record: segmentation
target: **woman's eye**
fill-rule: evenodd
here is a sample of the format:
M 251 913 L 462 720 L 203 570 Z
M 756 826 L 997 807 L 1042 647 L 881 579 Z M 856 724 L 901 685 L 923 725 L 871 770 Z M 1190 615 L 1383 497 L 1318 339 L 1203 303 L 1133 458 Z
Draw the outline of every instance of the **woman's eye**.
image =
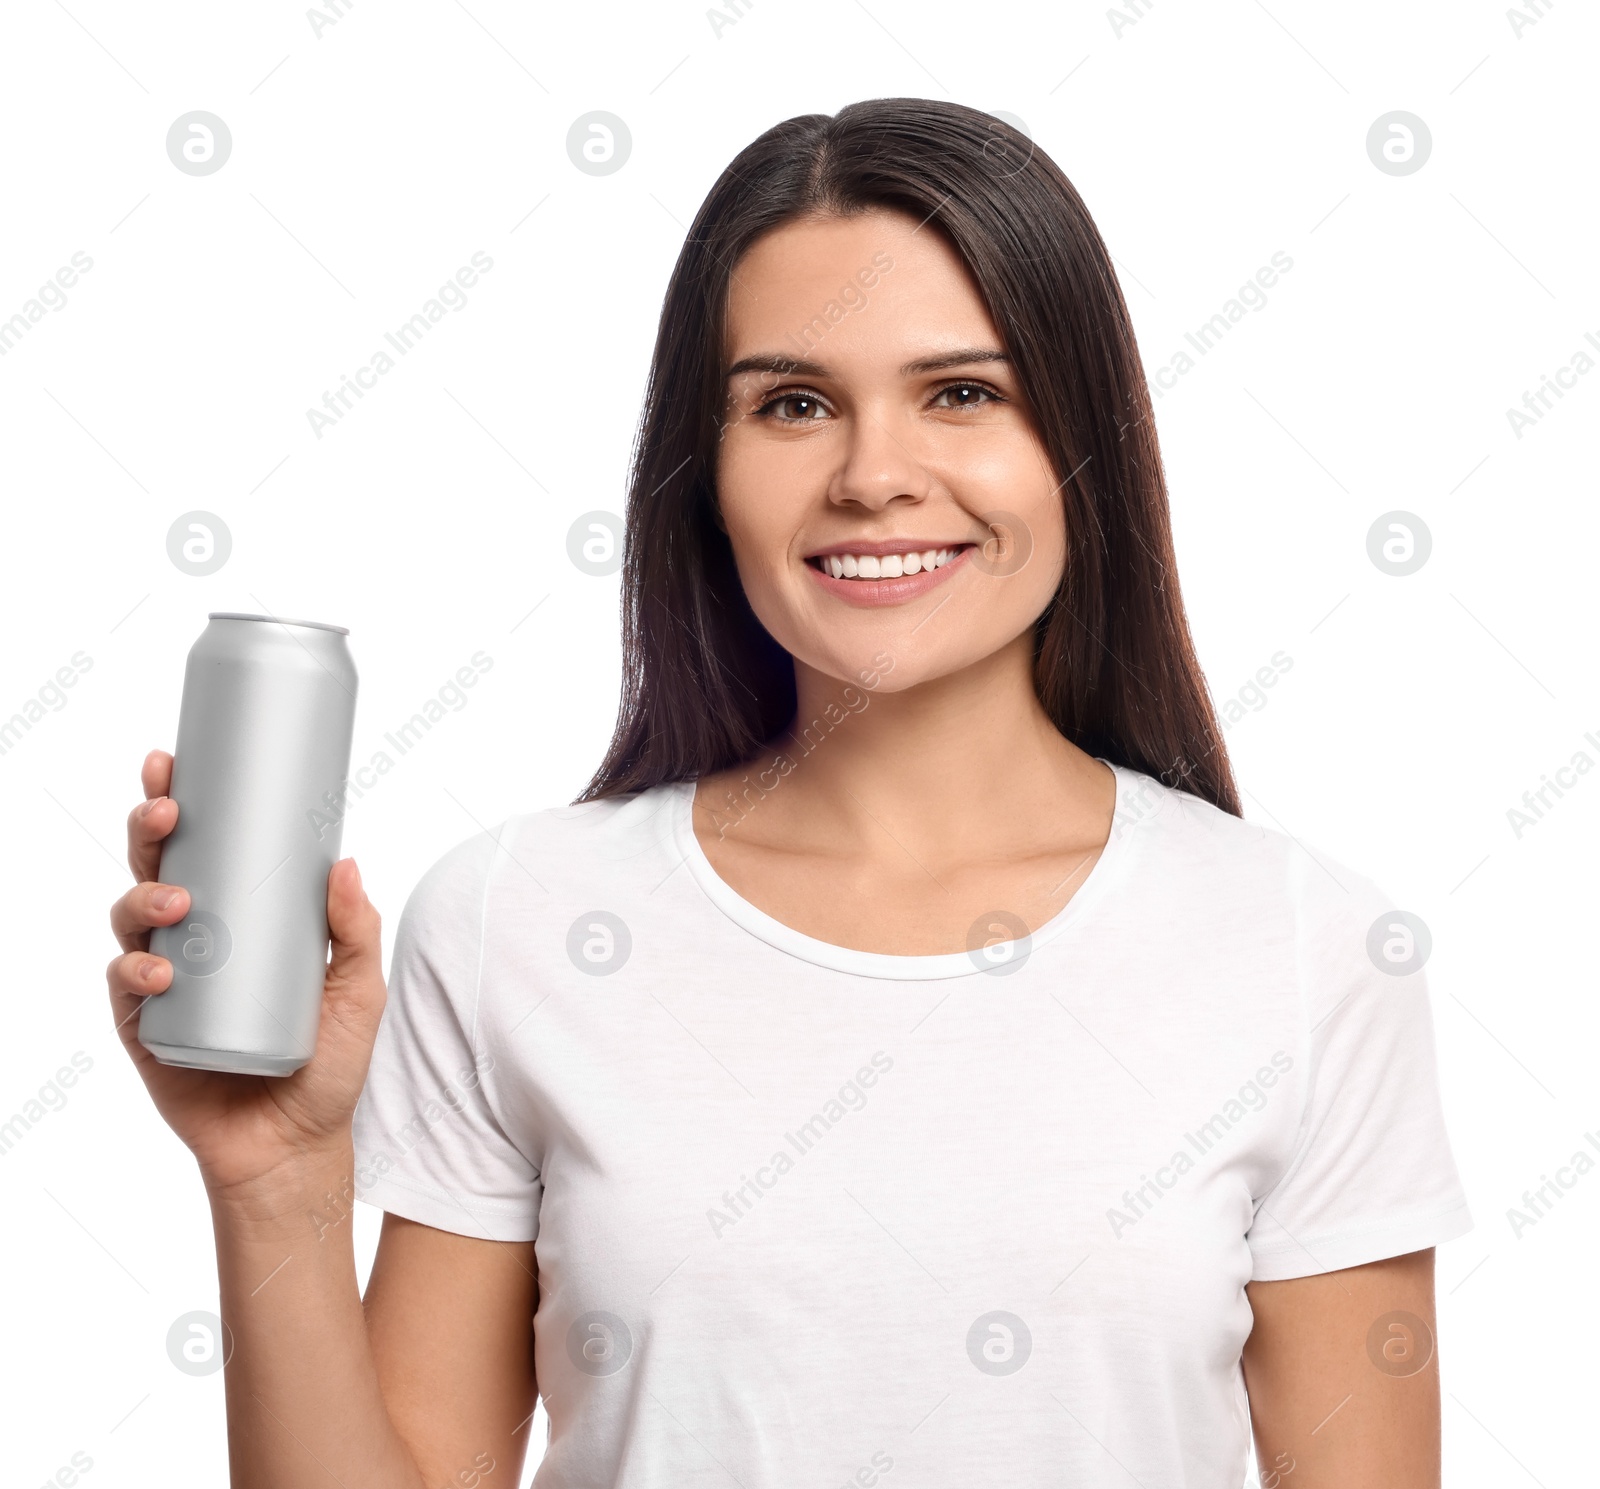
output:
M 998 397 L 993 391 L 980 384 L 955 384 L 942 389 L 936 396 L 936 401 L 950 397 L 952 401 L 942 406 L 959 408 L 980 406 L 981 400 L 994 400 Z
M 815 420 L 826 411 L 819 399 L 810 395 L 791 394 L 780 396 L 769 401 L 757 412 L 771 417 L 775 413 L 779 422 L 802 422 Z

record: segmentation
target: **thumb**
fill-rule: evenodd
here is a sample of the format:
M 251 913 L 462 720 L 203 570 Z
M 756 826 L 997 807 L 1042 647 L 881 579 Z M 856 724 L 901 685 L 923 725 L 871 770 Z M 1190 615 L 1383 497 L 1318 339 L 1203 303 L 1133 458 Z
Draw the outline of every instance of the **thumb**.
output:
M 327 903 L 327 912 L 331 941 L 330 984 L 342 988 L 382 982 L 381 947 L 381 917 L 365 893 L 355 859 L 349 858 L 337 861 L 329 872 Z

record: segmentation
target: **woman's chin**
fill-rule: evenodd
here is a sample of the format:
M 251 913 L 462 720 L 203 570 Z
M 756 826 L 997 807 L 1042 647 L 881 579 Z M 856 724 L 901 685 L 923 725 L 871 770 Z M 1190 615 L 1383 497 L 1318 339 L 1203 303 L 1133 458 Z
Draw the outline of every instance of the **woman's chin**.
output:
M 845 690 L 882 695 L 897 694 L 956 676 L 1005 648 L 1002 639 L 990 648 L 965 643 L 958 648 L 921 643 L 913 636 L 909 641 L 903 632 L 884 632 L 880 639 L 861 645 L 839 646 L 823 654 L 796 652 L 797 663 L 811 672 L 813 685 L 821 683 L 823 693 L 844 695 Z

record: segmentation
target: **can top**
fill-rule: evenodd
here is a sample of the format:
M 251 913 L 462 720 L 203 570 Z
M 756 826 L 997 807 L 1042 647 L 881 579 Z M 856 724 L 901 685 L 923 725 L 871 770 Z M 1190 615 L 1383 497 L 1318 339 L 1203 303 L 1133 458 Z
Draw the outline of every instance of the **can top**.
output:
M 274 616 L 232 612 L 209 612 L 208 619 L 225 619 L 277 623 L 283 625 L 301 626 L 319 629 L 345 635 L 349 634 L 348 628 L 331 624 L 313 621 Z

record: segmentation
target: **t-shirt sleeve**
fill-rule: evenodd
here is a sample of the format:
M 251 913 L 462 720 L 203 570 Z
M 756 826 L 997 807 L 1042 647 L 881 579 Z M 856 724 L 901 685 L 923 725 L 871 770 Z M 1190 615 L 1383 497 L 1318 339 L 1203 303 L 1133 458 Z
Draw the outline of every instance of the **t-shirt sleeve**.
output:
M 356 1165 L 355 1196 L 389 1212 L 444 1230 L 491 1240 L 519 1241 L 535 1239 L 542 1188 L 538 1169 L 502 1126 L 494 1099 L 496 1063 L 476 1024 L 490 886 L 499 857 L 498 836 L 484 833 L 453 848 L 428 871 L 408 900 L 397 927 L 383 1015 L 353 1125 Z
M 1287 1165 L 1268 1191 L 1255 1197 L 1255 1216 L 1246 1237 L 1253 1259 L 1252 1280 L 1276 1280 L 1327 1272 L 1427 1248 L 1465 1233 L 1474 1227 L 1445 1126 L 1425 965 L 1432 944 L 1428 928 L 1418 917 L 1399 910 L 1372 884 L 1340 866 L 1318 883 L 1322 870 L 1302 856 L 1300 929 L 1297 949 L 1305 1024 L 1306 1082 L 1301 1120 Z

